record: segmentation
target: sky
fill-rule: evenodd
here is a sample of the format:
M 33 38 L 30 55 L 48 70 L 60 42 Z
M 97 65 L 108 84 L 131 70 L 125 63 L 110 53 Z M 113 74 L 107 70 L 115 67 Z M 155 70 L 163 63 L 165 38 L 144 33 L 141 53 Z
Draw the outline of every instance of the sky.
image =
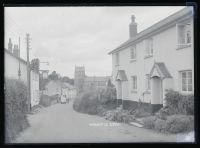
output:
M 170 15 L 184 8 L 183 6 L 137 6 L 99 7 L 81 7 L 5 7 L 5 48 L 8 48 L 8 39 L 11 38 L 13 44 L 18 44 L 20 39 L 20 57 L 26 60 L 26 43 L 25 41 L 26 33 L 30 33 L 31 41 L 30 59 L 39 58 L 41 63 L 40 65 L 41 69 L 46 69 L 50 70 L 50 74 L 54 70 L 62 76 L 74 77 L 75 66 L 85 66 L 86 75 L 91 76 L 110 76 L 112 72 L 112 56 L 107 53 L 119 46 L 121 44 L 129 39 L 129 25 L 131 21 L 131 15 L 135 15 L 138 26 L 138 33 Z M 48 65 L 44 62 L 49 62 L 49 65 Z

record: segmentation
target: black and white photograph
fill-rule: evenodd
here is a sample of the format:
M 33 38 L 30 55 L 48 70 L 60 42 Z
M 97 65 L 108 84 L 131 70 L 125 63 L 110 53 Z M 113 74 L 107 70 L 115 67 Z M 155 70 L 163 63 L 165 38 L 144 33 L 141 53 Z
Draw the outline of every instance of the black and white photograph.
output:
M 189 143 L 195 143 L 194 96 L 194 21 L 195 10 L 193 6 L 150 6 L 52 6 L 48 7 L 4 6 L 4 81 L 5 123 L 5 143 L 11 144 L 38 143 Z

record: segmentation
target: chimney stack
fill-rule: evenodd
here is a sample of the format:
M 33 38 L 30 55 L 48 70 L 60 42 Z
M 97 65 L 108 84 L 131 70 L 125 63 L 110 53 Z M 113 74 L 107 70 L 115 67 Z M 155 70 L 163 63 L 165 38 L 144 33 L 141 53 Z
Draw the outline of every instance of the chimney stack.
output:
M 12 54 L 12 48 L 13 44 L 12 43 L 11 38 L 9 38 L 8 49 Z
M 131 17 L 131 22 L 129 26 L 129 32 L 130 38 L 132 38 L 136 36 L 137 34 L 137 23 L 135 21 L 135 17 L 133 14 Z
M 15 44 L 14 46 L 13 53 L 15 56 L 19 57 L 19 52 L 18 45 Z

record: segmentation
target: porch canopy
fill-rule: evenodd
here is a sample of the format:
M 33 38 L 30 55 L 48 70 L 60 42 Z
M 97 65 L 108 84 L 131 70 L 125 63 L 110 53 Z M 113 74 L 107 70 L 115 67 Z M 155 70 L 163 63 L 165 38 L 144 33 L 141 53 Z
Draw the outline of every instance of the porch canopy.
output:
M 124 81 L 128 81 L 126 74 L 124 70 L 118 70 L 116 77 L 116 80 Z
M 150 74 L 150 78 L 155 77 L 156 76 L 162 78 L 160 79 L 168 78 L 172 78 L 172 77 L 168 70 L 163 62 L 155 62 L 151 70 Z

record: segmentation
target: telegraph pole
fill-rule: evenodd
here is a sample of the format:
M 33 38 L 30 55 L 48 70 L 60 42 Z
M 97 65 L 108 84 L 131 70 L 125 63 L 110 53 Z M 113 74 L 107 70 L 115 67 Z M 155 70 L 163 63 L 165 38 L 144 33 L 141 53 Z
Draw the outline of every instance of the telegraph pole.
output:
M 28 96 L 27 94 L 28 101 L 27 99 L 28 103 L 27 101 L 28 105 L 28 112 L 32 111 L 31 110 L 31 100 L 30 85 L 30 68 L 29 57 L 30 43 L 30 35 L 28 32 L 26 35 L 27 52 L 27 84 L 28 90 L 27 88 L 28 93 L 27 91 Z
M 18 73 L 19 79 L 20 81 L 21 73 L 20 64 L 20 60 L 19 61 L 19 68 Z M 20 37 L 19 38 L 19 54 L 18 52 L 19 55 L 18 55 L 20 59 Z

